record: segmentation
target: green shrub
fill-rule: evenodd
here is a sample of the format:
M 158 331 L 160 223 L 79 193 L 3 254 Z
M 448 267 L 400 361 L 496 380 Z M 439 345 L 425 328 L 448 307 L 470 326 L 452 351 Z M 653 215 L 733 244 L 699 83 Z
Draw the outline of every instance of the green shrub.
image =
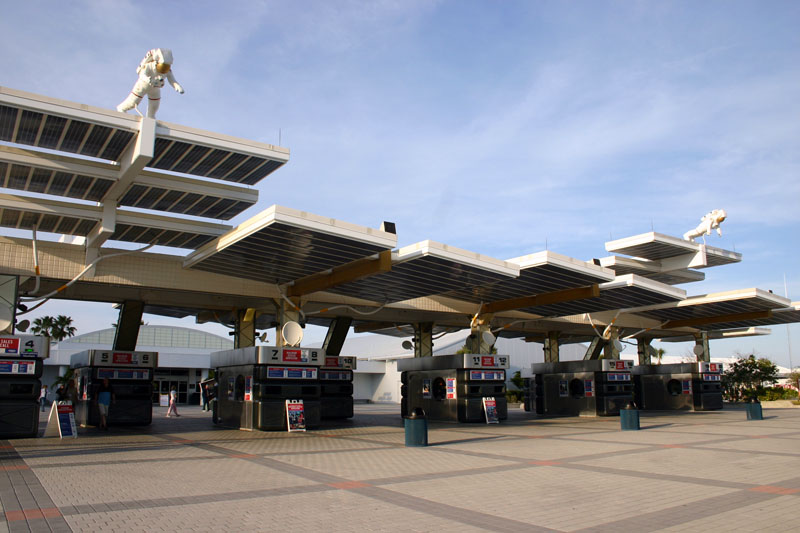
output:
M 798 392 L 792 389 L 777 387 L 770 387 L 768 388 L 764 388 L 758 391 L 758 397 L 759 401 L 768 401 L 783 400 L 798 399 Z
M 519 390 L 506 390 L 506 398 L 508 403 L 523 403 L 523 391 Z

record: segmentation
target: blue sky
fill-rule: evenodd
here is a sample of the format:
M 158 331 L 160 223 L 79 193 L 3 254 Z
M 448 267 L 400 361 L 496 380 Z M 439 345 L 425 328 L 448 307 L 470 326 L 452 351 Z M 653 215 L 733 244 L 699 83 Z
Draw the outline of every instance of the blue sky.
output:
M 757 287 L 784 294 L 784 275 L 790 298 L 800 300 L 800 31 L 800 3 L 792 1 L 621 2 L 603 1 L 191 2 L 33 1 L 5 3 L 0 21 L 0 44 L 5 52 L 0 85 L 105 108 L 114 108 L 131 89 L 139 60 L 150 47 L 173 48 L 173 71 L 187 94 L 165 90 L 158 119 L 288 147 L 291 162 L 259 185 L 261 201 L 236 223 L 275 203 L 372 227 L 387 219 L 397 224 L 400 246 L 430 239 L 504 259 L 548 249 L 585 260 L 606 255 L 603 242 L 653 230 L 680 236 L 711 209 L 724 208 L 728 213 L 721 238 L 713 235 L 707 243 L 743 253 L 743 263 L 706 270 L 707 281 L 682 286 L 691 294 Z M 754 350 L 786 366 L 789 339 L 794 342 L 793 362 L 800 365 L 800 327 L 776 326 L 769 338 L 715 342 L 711 353 L 721 356 Z M 96 328 L 92 313 L 52 301 L 40 309 L 47 314 L 72 312 L 82 333 Z M 668 353 L 682 355 L 690 346 L 667 344 Z

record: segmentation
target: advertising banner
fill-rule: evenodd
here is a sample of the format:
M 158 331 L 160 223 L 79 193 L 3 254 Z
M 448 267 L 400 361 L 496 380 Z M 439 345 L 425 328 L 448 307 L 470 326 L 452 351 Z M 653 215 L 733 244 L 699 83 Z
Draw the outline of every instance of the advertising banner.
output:
M 252 401 L 252 390 L 253 376 L 245 376 L 245 384 L 244 401 Z
M 432 397 L 431 380 L 429 379 L 423 379 L 422 390 L 422 397 L 425 399 L 429 399 Z
M 456 399 L 456 378 L 447 378 L 446 383 L 446 399 Z
M 74 408 L 71 402 L 65 401 L 53 403 L 49 414 L 46 428 L 43 437 L 49 437 L 58 435 L 61 438 L 68 437 L 77 438 L 77 427 L 74 414 Z
M 487 424 L 499 423 L 499 419 L 497 411 L 497 406 L 496 401 L 494 397 L 484 397 L 482 400 Z
M 306 430 L 304 415 L 304 409 L 303 400 L 290 400 L 286 399 L 287 428 L 289 432 L 300 431 L 305 432 Z

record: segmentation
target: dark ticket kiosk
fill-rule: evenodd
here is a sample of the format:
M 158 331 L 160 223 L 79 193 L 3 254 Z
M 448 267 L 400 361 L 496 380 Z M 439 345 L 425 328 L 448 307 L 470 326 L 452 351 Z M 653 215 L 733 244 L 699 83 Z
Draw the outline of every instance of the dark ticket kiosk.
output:
M 14 336 L 0 336 L 0 438 L 16 438 L 37 437 L 40 413 L 39 397 L 42 385 L 43 359 L 49 356 L 49 340 L 43 337 L 26 335 Z
M 325 362 L 325 353 L 320 349 L 258 346 L 211 353 L 211 366 L 216 369 L 217 397 L 214 406 L 214 421 L 222 426 L 251 430 L 287 430 L 286 400 L 302 400 L 306 429 L 320 425 L 321 415 L 321 390 L 319 378 L 320 368 Z
M 631 376 L 632 361 L 605 359 L 532 364 L 533 378 L 529 379 L 533 401 L 526 402 L 526 409 L 533 408 L 539 416 L 615 416 L 633 400 L 633 384 Z
M 484 410 L 484 398 L 494 398 L 496 404 L 497 416 L 501 421 L 507 419 L 507 407 L 505 378 L 509 363 L 508 355 L 455 354 L 453 355 L 407 358 L 398 360 L 398 368 L 401 372 L 401 415 L 406 416 L 417 408 L 423 409 L 429 420 L 465 422 L 483 422 L 487 420 Z
M 114 392 L 115 401 L 109 406 L 108 425 L 149 425 L 152 421 L 153 370 L 157 367 L 158 353 L 154 352 L 107 350 L 88 350 L 71 355 L 71 367 L 74 371 L 78 395 L 78 401 L 74 407 L 76 423 L 82 426 L 97 426 L 100 422 L 100 416 L 96 402 L 98 390 L 104 378 L 108 378 Z
M 319 372 L 319 380 L 321 391 L 321 416 L 322 420 L 352 418 L 354 414 L 353 387 L 353 372 L 356 368 L 356 357 L 326 356 L 324 365 Z
M 697 363 L 686 363 L 655 365 L 637 365 L 633 370 L 637 406 L 644 410 L 690 410 L 701 411 L 723 409 L 721 379 L 723 368 L 722 363 L 699 362 Z

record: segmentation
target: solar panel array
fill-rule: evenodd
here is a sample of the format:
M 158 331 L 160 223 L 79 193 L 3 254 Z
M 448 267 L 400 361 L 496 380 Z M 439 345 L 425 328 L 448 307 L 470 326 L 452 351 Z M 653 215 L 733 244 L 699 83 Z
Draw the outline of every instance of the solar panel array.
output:
M 125 159 L 134 148 L 142 121 L 139 117 L 0 88 L 0 140 L 16 146 L 0 146 L 0 187 L 15 191 L 48 195 L 64 199 L 50 202 L 5 194 L 0 209 L 0 226 L 87 237 L 102 218 L 102 208 L 87 203 L 103 203 L 111 192 L 119 206 L 228 221 L 256 203 L 258 193 L 249 188 L 288 162 L 288 150 L 161 122 L 155 123 L 153 153 L 145 168 L 117 190 Z M 685 292 L 665 284 L 703 279 L 702 273 L 687 269 L 670 272 L 657 269 L 655 263 L 705 251 L 707 267 L 739 261 L 740 254 L 651 232 L 605 244 L 609 251 L 642 259 L 612 262 L 616 271 L 549 252 L 503 261 L 428 241 L 393 251 L 391 270 L 325 288 L 327 292 L 378 303 L 388 303 L 439 295 L 471 304 L 492 303 L 595 285 L 600 287 L 599 297 L 520 308 L 535 321 L 540 317 L 556 317 L 642 307 L 642 316 L 662 321 L 744 312 L 768 307 L 765 296 L 682 306 Z M 230 276 L 282 285 L 338 268 L 394 248 L 398 239 L 388 233 L 275 206 L 235 228 L 219 224 L 203 224 L 177 217 L 151 215 L 119 208 L 111 240 L 168 246 L 194 250 L 184 261 L 184 267 Z M 407 335 L 409 327 L 388 325 L 382 330 Z M 504 335 L 528 334 L 505 330 Z M 171 312 L 185 313 L 178 305 Z

